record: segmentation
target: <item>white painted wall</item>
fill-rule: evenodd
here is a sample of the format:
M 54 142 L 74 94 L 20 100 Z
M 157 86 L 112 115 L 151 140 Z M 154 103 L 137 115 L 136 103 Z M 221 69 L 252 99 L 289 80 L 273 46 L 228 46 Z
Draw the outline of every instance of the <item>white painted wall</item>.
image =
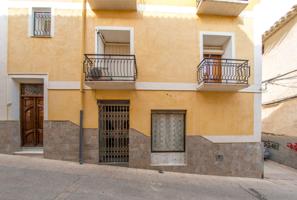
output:
M 96 47 L 98 55 L 99 54 L 104 54 L 105 52 L 104 51 L 105 47 L 104 42 L 103 42 L 101 37 L 99 36 L 95 37 L 97 38 L 97 43 Z
M 20 84 L 12 79 L 9 78 L 8 81 L 8 86 L 7 105 L 7 120 L 20 120 Z
M 258 90 L 260 91 L 262 79 L 262 31 L 260 28 L 262 24 L 262 20 L 263 18 L 262 16 L 263 10 L 260 5 L 258 5 L 254 8 L 253 13 L 254 25 L 253 29 L 254 33 L 253 39 L 254 45 L 254 87 Z M 261 93 L 256 93 L 254 96 L 254 137 L 256 141 L 261 141 L 261 133 L 262 129 L 261 118 L 262 113 L 261 106 L 262 97 Z M 267 7 L 264 9 L 268 10 Z
M 271 79 L 279 75 L 284 74 L 293 70 L 297 70 L 297 15 L 293 19 L 276 32 L 264 42 L 265 49 L 265 53 L 263 55 L 263 80 Z M 296 72 L 281 78 L 287 78 L 295 76 L 295 78 L 291 78 L 286 80 L 276 81 L 273 83 L 267 84 L 265 89 L 267 89 L 263 91 L 263 103 L 267 103 L 278 100 L 297 95 L 297 74 Z
M 222 58 L 228 58 L 226 59 L 231 58 L 232 58 L 233 54 L 232 53 L 233 49 L 232 51 L 232 40 L 230 36 L 230 39 L 223 45 L 224 53 L 222 56 Z
M 270 29 L 271 26 L 288 12 L 293 6 L 293 5 L 297 4 L 297 0 L 261 0 L 254 10 L 253 14 L 255 19 L 255 28 L 256 32 L 262 34 L 266 31 Z M 264 54 L 263 61 L 263 68 L 262 66 L 263 71 L 261 76 L 262 80 L 266 80 L 278 74 L 284 73 L 289 69 L 283 69 L 290 66 L 289 63 L 280 63 L 281 62 L 286 62 L 289 60 L 286 58 L 280 58 L 277 51 L 281 49 L 275 49 L 275 51 L 271 52 L 269 58 Z M 283 88 L 284 87 L 274 86 L 272 89 L 271 85 L 269 91 L 264 91 L 262 95 L 262 103 L 266 103 L 284 97 L 285 94 L 292 95 L 292 91 L 289 91 Z M 279 63 L 278 68 L 273 70 L 272 70 L 271 66 L 277 64 L 275 63 Z M 297 50 L 290 50 L 289 53 L 295 53 Z M 255 59 L 259 62 L 262 59 Z M 283 43 L 284 46 L 288 44 Z
M 4 0 L 3 4 L 0 5 L 0 120 L 6 120 L 7 118 L 7 106 L 6 108 L 7 102 L 7 47 L 8 27 L 8 15 L 7 17 L 8 11 L 7 4 L 5 4 L 6 1 Z
M 297 69 L 296 50 L 297 52 L 297 16 L 272 35 L 272 36 L 264 42 L 265 48 L 265 52 L 263 55 L 263 80 L 265 80 L 287 72 L 292 70 Z

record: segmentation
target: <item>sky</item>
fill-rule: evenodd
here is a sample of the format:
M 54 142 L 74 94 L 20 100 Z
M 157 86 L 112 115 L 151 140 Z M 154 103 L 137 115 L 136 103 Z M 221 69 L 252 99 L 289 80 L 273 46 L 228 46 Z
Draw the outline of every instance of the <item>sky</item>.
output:
M 297 4 L 297 0 L 261 0 L 260 4 L 258 5 L 260 10 L 261 10 L 261 25 L 262 26 L 258 27 L 262 33 L 263 33 L 268 30 L 271 26 L 283 16 L 293 7 L 293 5 Z

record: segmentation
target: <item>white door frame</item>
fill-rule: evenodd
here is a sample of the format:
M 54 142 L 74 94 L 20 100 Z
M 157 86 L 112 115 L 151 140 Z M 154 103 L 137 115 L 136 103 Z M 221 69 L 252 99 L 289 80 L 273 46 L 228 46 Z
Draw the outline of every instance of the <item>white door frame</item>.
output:
M 217 36 L 229 36 L 231 40 L 232 50 L 232 59 L 235 59 L 236 57 L 235 34 L 234 32 L 215 32 L 201 31 L 200 34 L 200 63 L 203 59 L 204 45 L 203 37 L 204 35 Z
M 129 31 L 130 33 L 130 53 L 131 55 L 135 54 L 134 47 L 134 28 L 132 27 L 115 26 L 114 26 L 97 26 L 95 29 L 95 54 L 98 54 L 97 49 L 98 49 L 97 47 L 98 43 L 97 45 L 98 37 L 98 31 L 102 30 L 106 30 L 123 31 Z
M 9 74 L 8 77 L 8 97 L 7 101 L 8 113 L 8 120 L 20 120 L 20 84 L 23 83 L 42 83 L 44 86 L 44 120 L 48 120 L 48 75 L 46 74 Z

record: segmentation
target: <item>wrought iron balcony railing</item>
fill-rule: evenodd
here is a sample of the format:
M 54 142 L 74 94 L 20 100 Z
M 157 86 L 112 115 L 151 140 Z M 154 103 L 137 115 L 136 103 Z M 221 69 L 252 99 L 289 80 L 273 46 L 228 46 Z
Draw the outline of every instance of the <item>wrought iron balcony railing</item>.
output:
M 248 84 L 248 80 L 250 76 L 250 68 L 248 64 L 248 60 L 232 59 L 222 59 L 208 58 L 204 58 L 198 67 L 198 84 L 205 83 L 210 83 L 243 84 Z
M 85 78 L 86 81 L 135 81 L 137 74 L 137 67 L 135 55 L 123 55 L 101 54 L 85 54 L 84 66 Z

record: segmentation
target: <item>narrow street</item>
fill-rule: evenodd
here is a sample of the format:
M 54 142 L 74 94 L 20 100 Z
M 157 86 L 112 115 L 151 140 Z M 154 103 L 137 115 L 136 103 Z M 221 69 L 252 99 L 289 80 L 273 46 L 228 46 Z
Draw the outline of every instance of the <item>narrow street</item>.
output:
M 211 199 L 231 199 L 242 200 L 246 199 L 257 200 L 282 200 L 297 199 L 297 170 L 292 169 L 269 161 L 265 163 L 265 179 L 238 178 L 230 177 L 204 176 L 200 175 L 173 173 L 166 172 L 162 173 L 155 171 L 118 167 L 91 165 L 87 164 L 81 165 L 77 163 L 18 156 L 4 155 L 0 154 L 0 200 L 82 200 L 112 200 L 128 200 L 145 199 L 149 200 L 160 199 L 183 199 L 187 200 L 194 199 L 210 200 Z

